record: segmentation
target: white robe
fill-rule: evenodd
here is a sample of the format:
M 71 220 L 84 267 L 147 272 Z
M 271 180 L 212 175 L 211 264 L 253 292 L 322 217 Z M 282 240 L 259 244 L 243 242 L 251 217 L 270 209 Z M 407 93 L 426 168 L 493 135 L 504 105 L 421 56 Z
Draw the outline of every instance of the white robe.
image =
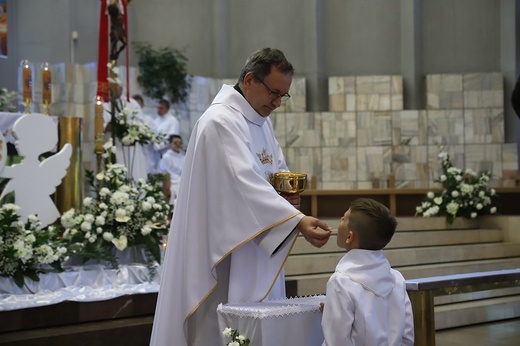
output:
M 152 128 L 156 131 L 160 133 L 165 133 L 167 136 L 164 143 L 160 144 L 153 143 L 150 159 L 152 163 L 150 169 L 152 174 L 161 173 L 160 168 L 160 162 L 162 155 L 164 155 L 169 148 L 168 137 L 171 135 L 180 135 L 180 123 L 178 119 L 169 112 L 161 116 L 157 115 L 152 121 Z
M 185 158 L 185 154 L 182 152 L 176 152 L 171 149 L 165 153 L 161 159 L 160 164 L 160 168 L 161 172 L 169 174 L 170 178 L 170 190 L 171 194 L 169 204 L 173 205 L 177 197 L 180 183 L 180 179 Z
M 404 278 L 398 271 L 392 269 L 382 250 L 376 251 L 353 249 L 346 253 L 339 262 L 334 273 L 327 283 L 326 300 L 322 320 L 322 324 L 325 340 L 323 345 L 335 346 L 360 345 L 386 345 L 390 346 L 413 345 L 414 341 L 413 316 Z
M 281 149 L 275 138 L 270 118 L 259 116 L 240 93 L 231 86 L 224 85 L 212 104 L 195 125 L 188 146 L 181 179 L 180 189 L 169 235 L 160 289 L 153 327 L 151 345 L 215 345 L 221 334 L 218 325 L 216 310 L 218 303 L 249 301 L 258 301 L 285 297 L 283 265 L 296 238 L 295 227 L 303 215 L 275 191 L 268 180 L 269 175 L 276 171 L 287 169 Z M 272 254 L 281 243 L 280 249 Z

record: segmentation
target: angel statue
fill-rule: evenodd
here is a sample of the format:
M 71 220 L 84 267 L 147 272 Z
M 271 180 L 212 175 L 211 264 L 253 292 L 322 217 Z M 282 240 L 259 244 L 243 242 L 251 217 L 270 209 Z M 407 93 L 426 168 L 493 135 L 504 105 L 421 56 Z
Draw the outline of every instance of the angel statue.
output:
M 58 140 L 57 126 L 51 118 L 42 114 L 32 114 L 23 116 L 14 123 L 13 131 L 19 155 L 23 156 L 22 162 L 10 166 L 0 167 L 0 177 L 10 178 L 0 196 L 0 201 L 7 193 L 14 192 L 15 203 L 20 207 L 18 212 L 22 220 L 27 220 L 29 215 L 36 215 L 41 223 L 40 229 L 54 222 L 61 215 L 50 196 L 54 193 L 64 176 L 69 165 L 73 147 L 68 143 L 57 153 L 40 162 L 39 156 L 56 148 Z

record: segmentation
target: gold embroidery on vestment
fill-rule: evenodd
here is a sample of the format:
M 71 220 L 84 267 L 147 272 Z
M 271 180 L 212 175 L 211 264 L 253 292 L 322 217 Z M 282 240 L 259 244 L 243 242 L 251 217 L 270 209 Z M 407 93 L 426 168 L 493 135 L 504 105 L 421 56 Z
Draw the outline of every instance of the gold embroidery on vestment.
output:
M 268 154 L 266 149 L 264 148 L 263 147 L 262 153 L 257 153 L 257 155 L 259 159 L 262 164 L 272 164 L 273 162 L 273 156 L 270 154 Z

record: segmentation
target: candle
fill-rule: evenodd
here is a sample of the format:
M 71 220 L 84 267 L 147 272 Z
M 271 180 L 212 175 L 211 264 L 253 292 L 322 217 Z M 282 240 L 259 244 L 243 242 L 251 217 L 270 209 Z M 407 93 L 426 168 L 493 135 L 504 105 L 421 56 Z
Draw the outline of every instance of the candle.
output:
M 102 154 L 103 150 L 103 138 L 102 138 L 104 131 L 104 122 L 103 115 L 104 109 L 101 100 L 100 96 L 97 96 L 96 100 L 95 109 L 95 154 Z
M 23 92 L 23 96 L 24 102 L 28 103 L 31 102 L 32 98 L 32 79 L 31 68 L 28 61 L 24 60 L 22 63 L 22 72 Z
M 43 64 L 42 81 L 42 93 L 43 103 L 46 104 L 50 104 L 51 102 L 51 73 L 48 62 Z

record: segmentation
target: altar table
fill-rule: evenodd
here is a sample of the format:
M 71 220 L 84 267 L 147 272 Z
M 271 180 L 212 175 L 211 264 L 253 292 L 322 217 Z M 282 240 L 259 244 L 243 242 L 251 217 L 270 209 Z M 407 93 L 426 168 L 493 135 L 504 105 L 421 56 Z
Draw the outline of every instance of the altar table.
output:
M 107 300 L 126 295 L 152 293 L 158 292 L 162 268 L 158 266 L 156 276 L 150 281 L 148 269 L 145 264 L 130 264 L 126 265 L 119 265 L 119 269 L 108 269 L 101 265 L 91 265 L 66 267 L 64 272 L 52 272 L 39 275 L 40 281 L 36 282 L 27 278 L 23 287 L 17 287 L 12 278 L 0 277 L 0 312 L 56 304 L 66 301 L 85 302 L 90 302 Z
M 238 330 L 240 334 L 246 336 L 251 342 L 252 346 L 273 345 L 296 346 L 320 346 L 324 340 L 321 324 L 322 314 L 319 310 L 320 302 L 325 302 L 325 295 L 294 298 L 253 303 L 235 304 L 220 304 L 217 309 L 219 327 L 222 332 L 226 327 Z M 230 338 L 222 335 L 222 344 L 224 345 L 230 342 Z

